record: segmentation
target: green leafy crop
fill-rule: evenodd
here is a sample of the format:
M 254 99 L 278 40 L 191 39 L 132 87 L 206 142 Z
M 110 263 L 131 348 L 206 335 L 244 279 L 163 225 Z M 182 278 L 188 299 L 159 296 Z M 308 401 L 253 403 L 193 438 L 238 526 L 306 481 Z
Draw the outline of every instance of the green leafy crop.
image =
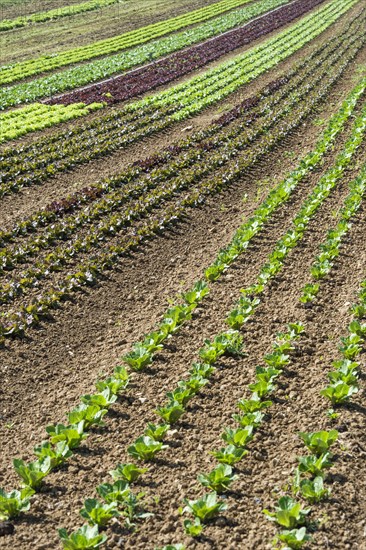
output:
M 334 430 L 330 430 L 329 432 L 325 431 L 313 432 L 305 433 L 307 432 L 300 432 L 299 435 L 309 450 L 318 456 L 319 456 L 327 452 L 332 445 L 337 441 L 338 437 L 338 431 Z
M 141 436 L 136 440 L 134 444 L 128 447 L 128 453 L 134 458 L 141 460 L 152 460 L 158 452 L 168 447 L 162 444 L 164 443 L 156 441 L 150 437 L 146 436 Z
M 126 463 L 122 464 L 119 464 L 116 470 L 113 470 L 109 472 L 114 480 L 123 480 L 129 482 L 127 483 L 132 483 L 136 481 L 140 476 L 149 470 L 146 468 L 141 468 L 132 463 Z
M 112 517 L 116 517 L 120 515 L 120 514 L 117 508 L 117 502 L 115 501 L 108 503 L 103 504 L 96 499 L 86 499 L 84 503 L 84 508 L 80 512 L 81 516 L 86 519 L 92 525 L 97 525 L 100 527 L 105 527 L 108 523 Z
M 228 490 L 230 485 L 239 477 L 233 474 L 232 467 L 228 465 L 220 464 L 208 474 L 200 474 L 198 477 L 199 482 L 204 486 L 209 488 L 219 494 Z
M 83 550 L 96 549 L 106 542 L 107 538 L 106 534 L 99 534 L 98 527 L 97 525 L 89 526 L 91 525 L 85 525 L 69 535 L 66 529 L 61 529 L 58 531 L 64 550 Z
M 14 490 L 8 493 L 1 489 L 0 490 L 0 521 L 5 521 L 13 518 L 20 514 L 21 512 L 29 510 L 30 506 L 30 497 L 34 494 L 34 490 L 28 486 L 20 491 Z

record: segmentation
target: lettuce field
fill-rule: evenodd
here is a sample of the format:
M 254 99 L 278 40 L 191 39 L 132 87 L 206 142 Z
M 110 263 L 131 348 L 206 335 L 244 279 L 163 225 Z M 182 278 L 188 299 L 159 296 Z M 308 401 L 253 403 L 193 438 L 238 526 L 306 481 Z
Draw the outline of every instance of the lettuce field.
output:
M 0 550 L 100 549 L 178 550 L 365 549 L 366 539 L 366 4 L 362 0 L 49 0 L 41 3 L 1 0 L 0 133 Z

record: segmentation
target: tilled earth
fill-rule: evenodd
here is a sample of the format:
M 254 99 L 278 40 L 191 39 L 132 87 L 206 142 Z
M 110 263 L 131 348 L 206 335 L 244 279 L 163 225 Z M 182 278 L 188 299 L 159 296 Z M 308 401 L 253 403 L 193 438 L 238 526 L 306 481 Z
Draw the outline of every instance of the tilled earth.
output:
M 339 184 L 320 208 L 297 247 L 290 254 L 281 273 L 270 283 L 254 316 L 244 327 L 245 357 L 225 360 L 220 365 L 209 383 L 190 403 L 187 412 L 168 434 L 169 447 L 149 468 L 137 488 L 146 491 L 147 509 L 155 514 L 141 523 L 135 532 L 129 532 L 117 519 L 108 529 L 108 548 L 151 548 L 183 541 L 189 549 L 269 549 L 276 530 L 261 512 L 273 504 L 278 494 L 288 483 L 297 457 L 306 451 L 296 434 L 301 431 L 337 428 L 341 434 L 334 467 L 331 472 L 332 495 L 326 502 L 313 506 L 312 519 L 320 521 L 314 535 L 314 547 L 363 550 L 365 541 L 366 495 L 365 376 L 361 377 L 359 393 L 334 423 L 326 417 L 327 403 L 318 393 L 326 384 L 332 360 L 339 358 L 338 346 L 350 320 L 349 305 L 355 301 L 359 284 L 366 274 L 366 251 L 365 206 L 358 211 L 332 272 L 322 283 L 316 304 L 306 309 L 298 303 L 302 286 L 309 281 L 309 268 L 348 192 L 348 186 L 366 160 L 366 149 L 363 143 Z M 66 420 L 64 415 L 78 403 L 81 395 L 92 392 L 96 380 L 113 369 L 133 343 L 155 327 L 172 300 L 202 276 L 203 271 L 230 240 L 237 226 L 252 213 L 271 187 L 279 181 L 316 142 L 325 123 L 357 81 L 365 54 L 364 49 L 332 90 L 332 96 L 312 117 L 235 185 L 190 214 L 181 222 L 121 261 L 95 288 L 87 289 L 55 313 L 53 320 L 28 333 L 27 339 L 10 341 L 1 351 L 1 419 L 0 442 L 3 460 L 0 472 L 0 485 L 9 488 L 18 484 L 10 463 L 14 456 L 32 460 L 32 447 L 45 438 L 45 425 Z M 95 496 L 95 486 L 108 479 L 108 471 L 128 460 L 127 447 L 143 432 L 146 422 L 158 419 L 153 411 L 187 373 L 205 339 L 225 329 L 224 318 L 240 295 L 240 289 L 253 283 L 267 257 L 318 180 L 333 163 L 351 132 L 353 116 L 333 149 L 325 157 L 323 164 L 300 184 L 288 202 L 274 216 L 245 252 L 213 287 L 194 314 L 165 347 L 148 372 L 133 375 L 130 388 L 109 411 L 104 428 L 94 430 L 65 467 L 49 475 L 42 491 L 34 497 L 31 511 L 15 522 L 15 534 L 0 538 L 0 549 L 49 549 L 58 547 L 57 527 L 72 529 L 82 524 L 79 512 L 85 498 Z M 298 341 L 289 369 L 280 377 L 271 408 L 238 468 L 239 477 L 225 498 L 229 509 L 208 526 L 203 537 L 195 541 L 184 535 L 179 510 L 184 497 L 195 498 L 202 492 L 196 478 L 215 464 L 209 452 L 221 446 L 220 435 L 224 426 L 232 426 L 237 401 L 248 394 L 247 385 L 254 381 L 255 367 L 269 350 L 277 332 L 296 319 L 306 324 L 306 332 Z M 27 200 L 24 194 L 14 200 Z

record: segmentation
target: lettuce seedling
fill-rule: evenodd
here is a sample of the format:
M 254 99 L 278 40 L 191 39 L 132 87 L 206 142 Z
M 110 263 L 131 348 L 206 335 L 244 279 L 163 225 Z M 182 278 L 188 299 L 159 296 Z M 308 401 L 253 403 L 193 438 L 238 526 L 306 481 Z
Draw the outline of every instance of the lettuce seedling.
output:
M 194 392 L 191 389 L 180 386 L 180 387 L 176 388 L 173 392 L 169 392 L 166 394 L 171 403 L 178 403 L 185 407 L 190 399 L 194 396 Z
M 199 351 L 199 355 L 203 362 L 212 365 L 216 363 L 220 357 L 225 354 L 225 345 L 222 343 L 216 343 L 209 340 L 205 340 L 205 346 Z
M 355 320 L 350 323 L 350 324 L 348 328 L 349 332 L 358 335 L 361 339 L 365 340 L 366 338 L 366 323 L 361 324 L 359 321 Z
M 108 388 L 99 393 L 89 395 L 85 395 L 80 398 L 82 402 L 88 405 L 96 405 L 102 408 L 107 409 L 117 400 L 117 396 L 112 392 L 110 388 Z
M 275 522 L 279 525 L 286 528 L 291 529 L 304 524 L 307 516 L 312 509 L 303 509 L 300 503 L 288 496 L 284 496 L 279 499 L 278 504 L 275 508 L 275 512 L 271 512 L 265 509 L 263 512 L 268 518 L 270 520 Z
M 58 533 L 62 543 L 64 550 L 83 550 L 96 549 L 106 542 L 107 538 L 106 534 L 99 534 L 98 527 L 97 525 L 89 526 L 91 525 L 85 525 L 69 535 L 66 529 L 59 529 Z
M 0 521 L 5 521 L 14 518 L 20 514 L 21 512 L 28 511 L 30 507 L 30 499 L 35 491 L 28 486 L 20 491 L 14 490 L 8 493 L 0 488 Z
M 311 503 L 316 503 L 326 498 L 330 495 L 331 490 L 324 487 L 324 482 L 323 477 L 320 475 L 312 479 L 305 479 L 301 480 L 299 484 L 298 489 L 303 497 L 307 499 Z
M 149 512 L 145 512 L 142 508 L 143 504 L 142 500 L 146 493 L 141 492 L 137 494 L 135 494 L 130 490 L 126 495 L 123 501 L 122 506 L 122 514 L 126 519 L 126 524 L 128 528 L 134 527 L 134 520 L 142 519 L 153 516 L 153 514 Z
M 305 326 L 300 322 L 296 322 L 294 323 L 290 323 L 287 325 L 289 329 L 289 334 L 291 338 L 292 339 L 299 336 L 301 334 L 305 331 Z
M 227 266 L 225 263 L 219 262 L 221 263 L 216 263 L 212 265 L 205 270 L 205 276 L 207 280 L 212 281 L 216 281 L 225 270 L 226 268 L 227 270 Z
M 129 375 L 125 367 L 120 365 L 121 366 L 117 366 L 113 372 L 113 378 L 116 379 L 126 382 L 126 387 L 129 381 Z
M 346 359 L 354 359 L 361 351 L 363 347 L 359 344 L 362 340 L 361 337 L 354 333 L 345 338 L 341 338 L 342 345 L 339 346 L 339 350 Z
M 314 476 L 323 475 L 323 470 L 330 468 L 333 464 L 331 460 L 330 460 L 332 455 L 328 452 L 325 453 L 320 455 L 321 456 L 311 455 L 298 458 L 299 464 L 298 471 L 302 473 L 308 473 Z
M 253 438 L 253 426 L 248 425 L 245 429 L 241 428 L 232 429 L 227 427 L 222 435 L 222 439 L 230 445 L 233 445 L 237 447 L 244 448 Z
M 302 290 L 302 294 L 300 298 L 300 302 L 305 304 L 310 302 L 314 300 L 318 293 L 320 289 L 320 284 L 318 283 L 307 283 Z
M 218 514 L 227 509 L 227 505 L 221 501 L 217 501 L 217 496 L 216 492 L 213 492 L 206 494 L 198 500 L 192 500 L 184 499 L 185 506 L 182 511 L 182 513 L 188 512 L 193 514 L 194 517 L 197 518 L 204 523 L 212 519 L 218 515 Z
M 261 379 L 269 382 L 273 380 L 278 377 L 281 373 L 281 370 L 273 367 L 267 367 L 257 366 L 256 369 L 256 377 L 260 376 Z
M 204 486 L 209 488 L 219 494 L 228 490 L 230 485 L 239 477 L 233 474 L 232 467 L 229 465 L 224 464 L 220 464 L 213 470 L 208 474 L 198 474 L 198 481 Z
M 97 525 L 102 528 L 106 526 L 112 517 L 116 517 L 120 515 L 120 514 L 117 508 L 117 502 L 113 502 L 108 504 L 104 504 L 100 503 L 97 499 L 90 498 L 85 500 L 84 504 L 84 508 L 80 511 L 80 515 L 84 518 L 88 520 L 91 525 Z
M 223 333 L 214 338 L 214 343 L 219 346 L 224 345 L 225 351 L 225 355 L 228 356 L 238 357 L 243 355 L 243 337 L 238 330 L 230 330 Z
M 347 359 L 340 359 L 342 360 L 337 360 L 332 362 L 332 364 L 336 370 L 337 370 L 342 373 L 346 374 L 358 372 L 361 363 Z
M 19 459 L 14 459 L 13 462 L 14 468 L 16 472 L 23 481 L 25 487 L 29 487 L 32 489 L 37 490 L 41 486 L 43 478 L 50 472 L 51 468 L 51 460 L 49 456 L 47 456 L 44 458 L 27 464 L 23 460 Z
M 244 415 L 234 414 L 233 413 L 232 418 L 238 422 L 242 427 L 253 426 L 253 428 L 257 428 L 262 422 L 264 417 L 264 414 L 259 412 L 254 412 L 256 413 L 248 413 Z
M 362 319 L 366 318 L 366 303 L 364 304 L 356 304 L 351 307 L 350 312 L 358 319 Z
M 328 377 L 333 385 L 338 382 L 342 382 L 349 385 L 357 385 L 358 379 L 358 375 L 357 371 L 344 372 L 340 369 L 341 370 L 332 371 L 328 373 Z
M 203 377 L 199 375 L 191 375 L 191 377 L 187 380 L 182 381 L 178 382 L 178 386 L 181 388 L 190 390 L 192 394 L 193 395 L 197 394 L 203 386 L 204 386 L 208 383 L 208 379 Z
M 239 330 L 243 325 L 250 317 L 251 316 L 247 312 L 240 308 L 235 308 L 237 309 L 232 310 L 225 320 L 225 321 L 232 329 Z
M 116 469 L 109 472 L 114 480 L 124 480 L 128 482 L 128 483 L 132 483 L 136 481 L 139 477 L 149 470 L 146 468 L 141 468 L 132 463 L 126 463 L 124 464 L 119 464 Z
M 215 337 L 213 341 L 205 340 L 205 347 L 200 350 L 199 354 L 201 359 L 206 363 L 211 365 L 218 361 L 219 358 L 224 355 L 231 356 L 237 356 L 242 354 L 243 339 L 239 332 L 232 330 L 221 334 Z
M 261 400 L 257 393 L 253 393 L 252 398 L 250 399 L 243 399 L 238 402 L 238 407 L 245 413 L 252 413 L 263 410 L 263 409 L 267 408 L 272 405 L 272 401 L 261 401 Z
M 253 383 L 248 386 L 250 390 L 257 393 L 260 398 L 264 397 L 275 390 L 275 386 L 272 382 L 267 380 L 265 375 L 257 374 L 256 379 L 257 377 L 257 382 Z
M 188 519 L 184 520 L 183 524 L 184 528 L 186 534 L 192 536 L 192 537 L 196 537 L 200 536 L 203 530 L 203 526 L 199 518 L 195 518 L 194 522 Z
M 186 293 L 182 296 L 184 300 L 188 305 L 193 305 L 191 304 L 197 305 L 209 292 L 209 287 L 205 281 L 201 280 L 201 281 L 196 282 L 192 290 Z
M 152 333 L 147 335 L 144 339 L 142 343 L 143 347 L 151 354 L 153 354 L 161 350 L 163 347 L 162 343 L 161 343 L 164 339 L 163 334 L 158 332 L 154 332 Z
M 192 367 L 189 371 L 193 378 L 193 376 L 201 376 L 204 378 L 209 379 L 211 375 L 215 370 L 215 367 L 209 364 L 205 363 L 201 364 L 202 363 L 193 363 Z
M 99 392 L 104 392 L 105 390 L 109 391 L 113 395 L 118 395 L 127 388 L 128 384 L 128 380 L 123 380 L 113 376 L 103 380 L 95 382 L 96 387 Z
M 84 428 L 87 429 L 93 425 L 97 425 L 102 426 L 104 425 L 102 421 L 103 417 L 108 413 L 107 409 L 100 408 L 99 405 L 89 405 L 82 403 L 74 409 L 70 413 L 66 414 L 71 425 L 79 424 L 82 420 L 84 423 Z
M 121 480 L 117 480 L 114 484 L 105 483 L 98 486 L 96 490 L 97 492 L 103 499 L 107 504 L 118 503 L 118 504 L 123 503 L 125 498 L 127 497 L 130 490 L 129 482 Z
M 305 526 L 298 529 L 288 530 L 284 531 L 277 536 L 278 540 L 285 543 L 287 548 L 294 550 L 298 550 L 302 548 L 305 544 L 311 540 L 311 537 L 307 534 Z
M 338 437 L 338 430 L 330 430 L 329 432 L 325 431 L 313 432 L 305 433 L 307 432 L 299 432 L 299 436 L 303 441 L 308 449 L 313 453 L 319 456 L 328 451 L 331 445 L 332 445 L 337 441 Z
M 277 369 L 281 369 L 289 363 L 290 359 L 288 355 L 284 354 L 280 351 L 275 351 L 272 353 L 264 356 L 264 360 L 269 366 Z
M 156 425 L 152 423 L 148 423 L 147 427 L 144 432 L 144 436 L 145 435 L 151 438 L 156 441 L 162 441 L 167 432 L 170 428 L 170 424 L 160 424 Z
M 242 460 L 248 452 L 245 448 L 240 448 L 233 445 L 228 445 L 228 447 L 222 448 L 218 451 L 212 451 L 211 453 L 219 462 L 224 464 L 233 465 Z
M 183 405 L 176 401 L 170 401 L 169 404 L 163 407 L 159 407 L 154 411 L 167 423 L 172 424 L 176 423 L 179 419 L 185 412 Z
M 43 441 L 41 445 L 34 447 L 34 452 L 38 459 L 41 460 L 46 457 L 49 457 L 51 462 L 50 467 L 51 470 L 59 466 L 65 462 L 73 453 L 69 448 L 66 441 L 59 441 L 54 448 L 49 441 Z
M 56 444 L 60 441 L 65 441 L 70 449 L 74 449 L 80 445 L 81 441 L 87 438 L 89 434 L 84 431 L 84 421 L 82 421 L 77 424 L 73 424 L 66 426 L 60 424 L 52 425 L 45 428 L 50 437 L 51 444 Z
M 128 447 L 128 453 L 135 458 L 141 460 L 152 460 L 158 452 L 168 447 L 167 445 L 163 445 L 163 443 L 154 440 L 150 437 L 146 436 L 141 436 L 136 440 L 134 444 Z
M 333 405 L 342 404 L 348 401 L 354 394 L 358 392 L 358 387 L 354 385 L 349 385 L 341 380 L 330 385 L 324 389 L 320 391 L 320 394 L 329 399 Z
M 128 353 L 123 356 L 123 360 L 135 371 L 141 371 L 152 362 L 152 354 L 147 347 L 141 344 L 136 344 L 131 352 Z

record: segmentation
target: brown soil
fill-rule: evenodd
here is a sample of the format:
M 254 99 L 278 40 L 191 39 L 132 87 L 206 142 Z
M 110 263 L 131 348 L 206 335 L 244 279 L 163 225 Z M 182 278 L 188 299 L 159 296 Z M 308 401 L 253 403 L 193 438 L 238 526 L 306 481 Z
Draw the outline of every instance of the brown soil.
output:
M 253 381 L 254 367 L 269 349 L 275 333 L 287 322 L 297 319 L 306 321 L 307 330 L 291 368 L 292 374 L 282 379 L 268 420 L 250 446 L 250 453 L 239 469 L 240 477 L 227 501 L 229 508 L 223 517 L 207 528 L 207 537 L 196 543 L 185 540 L 190 548 L 268 548 L 274 529 L 261 514 L 261 508 L 271 505 L 273 488 L 286 484 L 296 455 L 304 451 L 295 435 L 299 429 L 312 430 L 326 426 L 325 405 L 317 393 L 326 381 L 325 371 L 337 354 L 338 337 L 344 333 L 349 316 L 347 303 L 353 301 L 358 284 L 365 272 L 364 233 L 364 208 L 358 215 L 331 279 L 322 286 L 319 304 L 310 311 L 298 307 L 299 290 L 308 279 L 307 273 L 312 259 L 347 191 L 347 184 L 357 171 L 352 167 L 312 223 L 300 247 L 291 254 L 282 273 L 273 282 L 255 316 L 244 330 L 247 353 L 245 359 L 225 361 L 214 376 L 212 383 L 192 403 L 184 419 L 169 436 L 170 447 L 144 478 L 143 487 L 149 495 L 159 494 L 159 505 L 148 505 L 156 513 L 134 534 L 129 534 L 116 524 L 109 530 L 110 540 L 107 548 L 149 548 L 185 539 L 177 509 L 185 495 L 193 499 L 198 493 L 196 475 L 214 463 L 207 452 L 219 446 L 222 427 L 231 423 L 230 417 L 247 384 Z M 92 390 L 94 382 L 103 371 L 110 372 L 130 345 L 153 327 L 167 306 L 167 300 L 193 283 L 231 237 L 242 217 L 250 215 L 258 199 L 258 188 L 253 181 L 271 185 L 279 180 L 301 154 L 312 147 L 321 128 L 310 121 L 237 185 L 211 202 L 165 236 L 155 240 L 128 259 L 96 288 L 86 292 L 75 304 L 69 303 L 55 316 L 55 322 L 32 332 L 26 341 L 14 342 L 2 352 L 4 377 L 1 440 L 5 469 L 15 455 L 31 459 L 31 446 L 43 438 L 46 424 L 64 420 L 64 413 L 76 404 L 79 396 Z M 260 266 L 318 178 L 329 166 L 344 142 L 343 137 L 318 172 L 306 179 L 289 202 L 274 218 L 264 233 L 254 240 L 247 254 L 217 283 L 190 323 L 185 325 L 156 362 L 150 374 L 136 375 L 130 392 L 114 406 L 104 429 L 93 432 L 65 469 L 50 475 L 44 491 L 36 497 L 31 514 L 16 523 L 16 534 L 0 539 L 0 548 L 57 548 L 56 527 L 72 528 L 81 523 L 77 513 L 85 497 L 94 495 L 94 487 L 105 479 L 108 471 L 127 458 L 126 448 L 141 432 L 147 420 L 154 420 L 153 409 L 186 373 L 205 337 L 211 337 L 224 328 L 223 320 L 244 285 L 251 284 Z M 340 455 L 336 468 L 346 479 L 336 477 L 333 489 L 337 500 L 315 508 L 316 518 L 326 512 L 329 519 L 314 536 L 321 547 L 328 538 L 331 548 L 362 548 L 362 529 L 357 527 L 355 518 L 361 518 L 365 503 L 361 491 L 355 496 L 355 475 L 349 467 L 361 458 L 357 440 L 363 445 L 362 408 L 344 412 L 341 422 L 347 427 L 340 439 L 349 451 Z M 334 104 L 317 113 L 313 120 L 327 118 L 355 81 L 349 72 L 334 90 Z M 1 484 L 15 483 L 14 473 L 1 469 Z M 341 504 L 345 520 L 341 526 L 337 521 Z M 366 151 L 358 153 L 358 164 L 365 161 Z M 351 536 L 342 526 L 354 525 Z M 358 399 L 362 406 L 362 392 Z M 360 463 L 357 473 L 364 468 Z
M 281 273 L 270 284 L 255 315 L 243 330 L 246 352 L 244 358 L 224 360 L 205 389 L 191 403 L 186 414 L 166 438 L 170 446 L 150 468 L 137 487 L 145 491 L 154 516 L 142 522 L 137 531 L 131 534 L 116 520 L 108 530 L 108 550 L 120 548 L 148 550 L 172 543 L 184 542 L 188 548 L 203 550 L 270 549 L 275 529 L 261 512 L 272 505 L 289 479 L 291 472 L 304 448 L 295 433 L 334 427 L 341 432 L 330 483 L 333 492 L 329 501 L 313 506 L 312 519 L 321 519 L 312 547 L 363 550 L 366 497 L 365 375 L 361 377 L 360 392 L 333 425 L 325 415 L 327 405 L 318 392 L 325 385 L 332 360 L 338 358 L 338 343 L 350 320 L 349 307 L 366 272 L 365 233 L 365 205 L 358 212 L 332 273 L 322 283 L 318 301 L 308 310 L 299 305 L 300 288 L 309 281 L 309 268 L 348 191 L 348 184 L 366 160 L 366 148 L 363 144 L 343 178 L 314 218 L 298 247 L 290 254 Z M 24 340 L 12 340 L 0 352 L 1 391 L 0 420 L 0 447 L 3 460 L 0 470 L 0 486 L 12 487 L 18 484 L 10 463 L 14 456 L 32 460 L 32 447 L 44 438 L 46 425 L 65 420 L 65 413 L 79 402 L 79 397 L 94 390 L 94 382 L 119 363 L 121 355 L 157 323 L 174 297 L 192 285 L 230 239 L 243 218 L 248 218 L 270 188 L 280 181 L 304 153 L 312 149 L 327 120 L 357 81 L 366 53 L 364 49 L 333 89 L 332 98 L 303 125 L 235 185 L 187 216 L 186 220 L 144 246 L 113 269 L 97 287 L 89 289 L 55 313 L 53 322 L 44 323 Z M 149 372 L 134 375 L 130 390 L 110 409 L 105 428 L 94 430 L 64 469 L 49 475 L 43 489 L 33 500 L 31 511 L 14 522 L 15 533 L 0 538 L 0 549 L 43 550 L 58 548 L 57 527 L 73 529 L 82 524 L 79 512 L 85 498 L 95 496 L 95 486 L 108 479 L 108 471 L 129 458 L 126 449 L 141 433 L 147 421 L 157 421 L 153 410 L 186 374 L 204 340 L 225 329 L 224 318 L 237 299 L 241 288 L 254 282 L 259 269 L 321 175 L 331 166 L 350 132 L 354 117 L 320 167 L 300 184 L 290 200 L 252 242 L 248 250 L 213 287 L 195 313 L 159 355 Z M 238 467 L 239 478 L 225 499 L 229 509 L 206 528 L 204 537 L 195 542 L 184 535 L 178 509 L 184 497 L 194 498 L 203 493 L 195 478 L 215 464 L 209 452 L 219 447 L 222 427 L 232 425 L 231 414 L 236 412 L 236 401 L 248 393 L 247 384 L 253 382 L 255 367 L 269 350 L 276 333 L 294 319 L 306 323 L 306 334 L 301 338 L 288 370 L 280 379 L 268 417 L 249 447 L 249 455 Z M 116 171 L 138 157 L 151 154 L 182 135 L 182 126 L 202 127 L 227 106 L 227 102 L 170 131 L 88 167 L 60 177 L 41 187 L 34 187 L 4 200 L 6 224 L 70 190 Z M 230 106 L 284 72 L 300 53 L 230 98 Z

